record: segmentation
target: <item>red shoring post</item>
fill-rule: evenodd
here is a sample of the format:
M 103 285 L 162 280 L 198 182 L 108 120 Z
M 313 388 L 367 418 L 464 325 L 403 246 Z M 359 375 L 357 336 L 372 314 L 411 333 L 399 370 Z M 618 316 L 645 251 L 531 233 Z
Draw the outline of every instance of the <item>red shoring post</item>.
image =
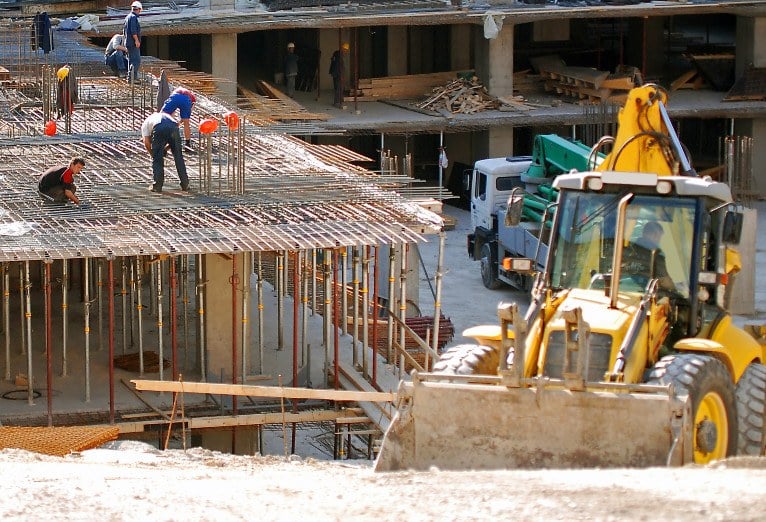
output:
M 170 257 L 169 261 L 170 277 L 170 294 L 169 298 L 171 329 L 171 348 L 172 370 L 172 378 L 174 381 L 178 380 L 177 363 L 177 330 L 176 301 L 177 277 L 175 267 L 175 257 Z
M 372 383 L 373 387 L 377 387 L 377 355 L 378 351 L 377 344 L 377 337 L 378 329 L 377 327 L 379 314 L 378 311 L 378 297 L 379 292 L 378 275 L 378 254 L 379 250 L 376 245 L 374 249 L 373 286 L 373 313 L 372 322 L 373 326 L 372 337 Z

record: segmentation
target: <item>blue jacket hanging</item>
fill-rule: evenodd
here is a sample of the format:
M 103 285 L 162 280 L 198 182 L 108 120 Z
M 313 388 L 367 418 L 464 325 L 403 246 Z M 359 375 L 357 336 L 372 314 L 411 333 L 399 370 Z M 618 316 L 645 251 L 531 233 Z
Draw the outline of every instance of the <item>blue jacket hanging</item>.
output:
M 45 55 L 54 50 L 53 35 L 50 18 L 46 11 L 36 14 L 33 20 L 32 31 L 32 40 L 31 42 L 33 50 L 42 49 Z

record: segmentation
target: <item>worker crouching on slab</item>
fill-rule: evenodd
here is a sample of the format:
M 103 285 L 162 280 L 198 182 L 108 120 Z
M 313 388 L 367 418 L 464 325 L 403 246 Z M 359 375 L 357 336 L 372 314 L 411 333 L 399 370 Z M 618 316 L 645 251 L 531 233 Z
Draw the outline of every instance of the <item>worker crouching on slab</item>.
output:
M 58 167 L 52 167 L 42 174 L 38 183 L 38 190 L 44 200 L 52 202 L 65 203 L 70 200 L 75 204 L 80 205 L 80 200 L 75 193 L 76 189 L 74 182 L 74 176 L 80 173 L 85 164 L 85 160 L 80 157 L 73 157 L 68 166 Z
M 167 147 L 172 152 L 181 186 L 181 190 L 189 191 L 189 181 L 183 156 L 179 130 L 177 121 L 169 115 L 163 112 L 156 112 L 147 117 L 141 126 L 141 133 L 144 145 L 147 151 L 152 157 L 153 184 L 149 187 L 151 191 L 161 193 L 164 182 L 164 158 Z

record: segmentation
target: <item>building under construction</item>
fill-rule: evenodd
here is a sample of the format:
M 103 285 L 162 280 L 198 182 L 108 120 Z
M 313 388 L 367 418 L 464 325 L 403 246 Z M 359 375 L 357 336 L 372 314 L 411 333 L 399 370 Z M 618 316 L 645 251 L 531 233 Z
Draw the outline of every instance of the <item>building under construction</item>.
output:
M 227 104 L 208 75 L 188 71 L 159 59 L 144 65 L 144 82 L 130 83 L 107 76 L 100 48 L 89 46 L 76 32 L 59 39 L 56 51 L 46 55 L 29 50 L 29 20 L 3 26 L 2 144 L 0 150 L 4 199 L 0 256 L 3 297 L 3 425 L 56 426 L 106 424 L 119 427 L 120 436 L 157 438 L 161 444 L 171 426 L 211 448 L 250 453 L 264 448 L 263 426 L 291 424 L 294 451 L 297 426 L 323 423 L 331 442 L 339 426 L 352 426 L 368 442 L 384 428 L 388 412 L 339 407 L 356 396 L 332 401 L 319 390 L 387 390 L 382 403 L 390 402 L 396 375 L 415 367 L 422 368 L 451 335 L 448 322 L 439 315 L 408 317 L 407 277 L 417 280 L 417 266 L 407 266 L 417 243 L 440 232 L 443 220 L 425 207 L 439 207 L 411 178 L 392 171 L 370 171 L 359 165 L 373 160 L 340 146 L 311 144 L 283 132 L 285 125 L 256 110 Z M 138 133 L 141 122 L 155 109 L 160 77 L 198 93 L 191 126 L 198 130 L 202 121 L 219 123 L 216 131 L 195 133 L 193 149 L 184 152 L 192 192 L 171 189 L 175 175 L 172 161 L 167 161 L 165 190 L 161 195 L 147 190 L 152 181 L 151 162 Z M 131 379 L 192 383 L 312 388 L 298 400 L 239 398 L 235 392 L 180 394 L 137 392 Z M 72 157 L 85 157 L 86 167 L 76 180 L 80 205 L 47 202 L 37 191 L 37 179 L 48 167 L 67 164 Z M 63 101 L 57 71 L 66 63 L 76 81 L 77 102 Z M 288 125 L 293 132 L 314 133 L 311 115 Z M 346 450 L 338 437 L 328 447 L 337 456 Z
M 656 81 L 671 91 L 669 111 L 698 171 L 728 181 L 740 202 L 764 195 L 763 148 L 749 147 L 765 133 L 766 93 L 762 89 L 765 2 L 716 1 L 537 5 L 517 2 L 275 2 L 251 3 L 211 0 L 196 3 L 144 4 L 142 82 L 130 85 L 110 76 L 101 52 L 111 34 L 120 31 L 128 7 L 78 3 L 76 9 L 94 13 L 99 19 L 70 34 L 54 31 L 49 53 L 29 42 L 33 14 L 45 8 L 52 17 L 72 15 L 72 3 L 12 4 L 0 35 L 1 129 L 6 192 L 3 267 L 6 390 L 11 394 L 2 422 L 36 424 L 115 423 L 125 433 L 159 433 L 172 422 L 172 395 L 139 396 L 121 382 L 139 376 L 170 383 L 267 384 L 391 391 L 376 363 L 393 363 L 395 375 L 428 362 L 451 334 L 438 311 L 412 315 L 413 244 L 441 230 L 440 218 L 412 203 L 463 195 L 462 170 L 483 157 L 529 153 L 534 134 L 554 132 L 592 144 L 613 125 L 622 93 L 639 82 Z M 365 435 L 385 427 L 384 412 L 338 409 L 319 399 L 284 403 L 210 393 L 186 399 L 187 426 L 210 447 L 247 452 L 263 442 L 258 429 L 231 428 L 300 421 L 360 424 Z M 220 125 L 212 135 L 195 134 L 195 153 L 186 155 L 194 192 L 149 193 L 150 164 L 137 134 L 141 122 L 157 105 L 157 82 L 163 71 L 170 81 L 199 93 L 192 124 L 213 117 Z M 34 189 L 35 178 L 48 166 L 65 163 L 73 155 L 85 156 L 88 164 L 78 181 L 87 208 L 45 206 Z M 78 81 L 79 100 L 73 112 L 59 110 L 55 71 L 68 63 Z M 295 99 L 280 92 L 281 62 L 289 41 L 301 59 Z M 330 56 L 346 44 L 342 107 L 331 107 Z M 460 89 L 437 91 L 447 78 L 478 78 L 495 105 L 479 104 Z M 243 124 L 232 130 L 221 116 L 235 110 Z M 44 136 L 44 123 L 56 119 L 58 136 Z M 446 169 L 438 157 L 445 149 L 451 161 Z M 451 101 L 447 107 L 428 103 L 431 98 Z M 168 187 L 174 178 L 172 162 L 167 163 Z

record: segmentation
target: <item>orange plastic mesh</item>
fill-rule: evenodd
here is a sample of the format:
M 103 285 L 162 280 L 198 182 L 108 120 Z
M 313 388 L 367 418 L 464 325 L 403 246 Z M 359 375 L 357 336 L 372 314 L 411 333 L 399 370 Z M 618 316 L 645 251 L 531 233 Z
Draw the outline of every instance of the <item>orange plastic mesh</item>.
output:
M 11 448 L 23 449 L 34 452 L 56 456 L 64 456 L 70 453 L 95 448 L 109 441 L 117 439 L 119 432 L 119 427 L 102 427 L 76 426 L 74 427 L 0 427 L 0 449 Z

